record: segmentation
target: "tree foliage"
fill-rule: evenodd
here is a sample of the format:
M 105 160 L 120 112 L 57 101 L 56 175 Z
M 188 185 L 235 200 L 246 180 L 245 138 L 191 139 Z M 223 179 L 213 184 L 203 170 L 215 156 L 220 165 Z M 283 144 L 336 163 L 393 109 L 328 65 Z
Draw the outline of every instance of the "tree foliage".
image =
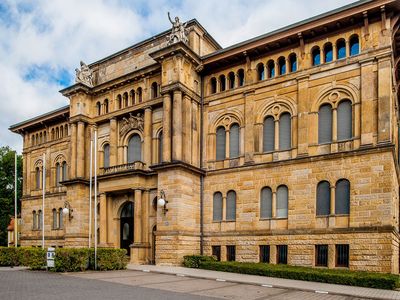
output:
M 7 227 L 10 221 L 10 217 L 14 215 L 14 168 L 15 152 L 10 147 L 6 146 L 7 147 L 0 147 L 0 246 L 7 246 Z M 17 176 L 18 174 L 17 183 L 18 187 L 17 191 L 18 207 L 18 214 L 20 211 L 20 201 L 22 194 L 22 159 L 21 155 L 17 155 Z

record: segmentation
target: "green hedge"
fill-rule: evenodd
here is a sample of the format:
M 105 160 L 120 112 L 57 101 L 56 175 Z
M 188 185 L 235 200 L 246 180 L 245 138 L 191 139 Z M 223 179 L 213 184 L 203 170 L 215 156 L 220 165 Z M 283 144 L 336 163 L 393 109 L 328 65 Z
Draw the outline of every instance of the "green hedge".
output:
M 27 266 L 33 270 L 37 270 L 45 268 L 47 264 L 46 257 L 46 250 L 40 248 L 26 247 L 21 247 L 17 248 L 11 247 L 0 247 L 0 266 Z M 55 263 L 55 267 L 51 270 L 58 272 L 71 272 L 84 271 L 90 269 L 94 269 L 94 249 L 80 248 L 57 248 L 56 250 Z M 125 249 L 104 248 L 99 248 L 97 252 L 97 270 L 115 270 L 126 269 L 128 261 L 127 253 Z
M 195 260 L 199 262 L 199 268 L 218 271 L 274 277 L 299 280 L 311 281 L 327 283 L 385 289 L 395 289 L 400 287 L 398 275 L 390 274 L 363 272 L 333 269 L 324 269 L 282 265 L 274 265 L 262 263 L 221 262 L 217 262 L 210 259 L 200 259 L 196 257 Z M 186 256 L 184 266 L 190 265 L 193 260 L 193 256 Z
M 192 255 L 188 255 L 190 256 L 184 256 L 184 259 L 183 264 L 185 267 L 192 268 L 199 268 L 201 263 L 202 262 L 204 262 L 209 261 L 214 262 L 218 260 L 214 257 L 212 256 Z

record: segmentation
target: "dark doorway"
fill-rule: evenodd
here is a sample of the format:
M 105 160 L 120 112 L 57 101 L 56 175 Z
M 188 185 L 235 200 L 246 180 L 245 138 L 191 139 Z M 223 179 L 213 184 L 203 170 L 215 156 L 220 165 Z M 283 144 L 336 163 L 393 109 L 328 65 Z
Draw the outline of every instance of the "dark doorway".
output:
M 152 264 L 156 265 L 155 264 L 156 252 L 156 234 L 155 234 L 157 229 L 156 226 L 157 228 L 156 224 L 153 228 L 152 233 Z
M 130 255 L 130 246 L 133 242 L 134 237 L 133 232 L 133 226 L 134 222 L 133 217 L 133 202 L 129 202 L 124 205 L 124 206 L 121 212 L 120 221 L 120 248 L 125 249 L 127 250 L 127 254 Z

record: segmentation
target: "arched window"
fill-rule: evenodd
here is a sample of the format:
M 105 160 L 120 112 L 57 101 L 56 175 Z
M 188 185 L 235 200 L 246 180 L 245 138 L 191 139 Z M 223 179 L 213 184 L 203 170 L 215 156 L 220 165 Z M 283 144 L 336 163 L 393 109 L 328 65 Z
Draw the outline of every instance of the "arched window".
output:
M 59 163 L 56 163 L 56 186 L 59 186 L 60 184 L 60 178 L 61 172 L 61 168 Z
M 117 104 L 117 108 L 120 109 L 122 108 L 122 98 L 120 94 L 118 95 L 117 96 L 117 101 L 116 99 Z
M 211 94 L 213 94 L 217 92 L 217 81 L 215 77 L 213 77 L 213 79 L 212 77 L 210 81 L 211 87 Z
M 222 221 L 223 215 L 223 210 L 222 212 L 223 207 L 223 203 L 222 194 L 223 193 L 217 192 L 213 194 L 213 221 Z
M 225 91 L 226 87 L 226 80 L 225 75 L 220 75 L 219 78 L 220 87 L 220 91 Z
M 64 161 L 62 164 L 62 181 L 63 181 L 67 180 L 68 176 L 67 178 L 67 163 Z
M 124 108 L 128 107 L 129 106 L 129 102 L 128 93 L 126 92 L 124 92 L 122 98 L 123 96 L 123 104 Z
M 159 163 L 163 162 L 163 133 L 161 130 L 158 136 L 158 161 Z
M 109 111 L 109 103 L 108 99 L 105 99 L 104 102 L 104 112 L 106 115 Z
M 47 142 L 47 137 L 46 130 L 43 134 L 43 141 L 46 142 Z
M 101 106 L 100 102 L 97 102 L 96 105 L 96 114 L 99 115 L 101 114 Z
M 313 47 L 312 54 L 312 62 L 313 66 L 321 65 L 320 64 L 321 62 L 320 49 L 319 47 L 315 47 L 314 49 Z
M 224 160 L 226 156 L 226 132 L 224 127 L 222 126 L 221 126 L 217 128 L 216 135 L 216 160 Z
M 63 229 L 63 213 L 62 208 L 59 208 L 58 212 L 59 220 L 59 229 Z
M 272 192 L 271 188 L 267 187 L 265 187 L 261 190 L 260 205 L 260 218 L 263 219 L 268 218 L 272 218 Z
M 330 143 L 332 140 L 332 108 L 330 104 L 323 104 L 320 108 L 318 114 L 318 143 L 322 144 L 323 143 Z
M 39 137 L 40 143 L 43 143 L 42 133 L 40 133 Z
M 59 139 L 59 127 L 56 127 L 56 139 Z M 40 140 L 39 139 L 39 141 L 40 141 Z
M 316 210 L 316 215 L 319 216 L 326 216 L 330 214 L 330 203 L 331 199 L 330 194 L 330 185 L 328 181 L 322 181 L 318 183 L 317 188 Z
M 64 127 L 62 126 L 60 126 L 60 138 L 63 138 L 64 134 Z
M 42 212 L 40 209 L 38 212 L 38 224 L 37 228 L 40 229 L 44 228 L 42 226 L 43 215 L 42 217 Z
M 52 225 L 52 229 L 57 229 L 57 224 L 58 214 L 56 209 L 52 209 L 52 214 L 53 220 Z
M 134 134 L 129 140 L 128 145 L 128 163 L 132 163 L 136 161 L 141 161 L 141 139 L 139 135 L 138 134 Z
M 40 135 L 36 134 L 36 145 L 38 145 L 40 143 L 39 136 Z
M 243 86 L 245 81 L 245 74 L 243 69 L 239 69 L 237 75 L 238 73 L 238 80 L 239 86 Z
M 157 98 L 158 96 L 158 86 L 157 82 L 153 82 L 151 86 L 151 94 L 152 98 Z
M 333 47 L 331 43 L 326 43 L 324 46 L 324 62 L 327 63 L 332 61 L 333 59 Z
M 267 152 L 274 151 L 275 147 L 275 122 L 273 116 L 269 116 L 264 119 L 263 128 L 263 152 Z
M 37 229 L 37 215 L 35 209 L 32 213 L 32 229 Z
M 279 75 L 284 75 L 286 72 L 286 61 L 285 57 L 280 57 L 278 60 L 279 71 Z
M 339 179 L 336 184 L 335 195 L 335 214 L 341 215 L 342 214 L 349 214 L 350 210 L 350 183 L 348 180 L 344 179 Z
M 143 100 L 142 89 L 140 86 L 137 90 L 138 103 L 139 102 L 140 104 Z
M 265 79 L 265 69 L 263 64 L 261 63 L 260 62 L 257 66 L 257 79 L 260 81 Z
M 297 70 L 297 55 L 294 53 L 293 53 L 289 55 L 289 72 L 296 72 Z
M 135 103 L 135 91 L 132 89 L 130 92 L 130 101 L 131 105 L 134 105 Z
M 229 142 L 229 157 L 231 158 L 235 158 L 239 156 L 240 140 L 240 129 L 239 125 L 235 123 L 230 127 Z
M 279 149 L 282 150 L 289 150 L 291 147 L 291 115 L 288 113 L 284 113 L 280 115 L 279 124 Z
M 236 192 L 231 190 L 227 193 L 226 204 L 226 220 L 228 221 L 232 221 L 236 219 Z
M 233 89 L 235 86 L 235 76 L 234 72 L 230 72 L 228 75 L 229 87 L 229 89 Z
M 344 39 L 340 39 L 336 42 L 337 54 L 337 59 L 342 59 L 346 57 L 346 43 Z
M 108 168 L 110 165 L 110 146 L 109 144 L 105 144 L 103 148 L 103 166 L 104 168 Z
M 350 56 L 351 56 L 359 54 L 360 50 L 359 41 L 359 39 L 357 35 L 353 35 L 350 39 Z
M 65 131 L 65 135 L 67 138 L 68 134 L 68 125 L 66 125 L 64 126 L 65 130 L 63 131 Z
M 273 60 L 269 60 L 267 64 L 268 78 L 272 78 L 275 77 L 275 62 Z
M 352 137 L 352 104 L 350 100 L 344 100 L 339 103 L 337 110 L 337 137 L 338 141 L 351 139 Z
M 282 185 L 278 187 L 277 192 L 276 217 L 279 218 L 287 218 L 288 216 L 288 188 L 284 185 Z
M 41 175 L 40 168 L 38 167 L 36 167 L 35 171 L 35 175 L 36 189 L 40 189 Z

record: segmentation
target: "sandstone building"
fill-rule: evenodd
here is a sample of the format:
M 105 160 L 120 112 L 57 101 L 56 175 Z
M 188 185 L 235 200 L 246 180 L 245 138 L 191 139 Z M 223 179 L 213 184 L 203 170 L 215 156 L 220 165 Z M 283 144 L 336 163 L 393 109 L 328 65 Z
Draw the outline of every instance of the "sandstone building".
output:
M 45 246 L 84 247 L 88 245 L 89 209 L 90 141 L 98 131 L 98 194 L 99 246 L 128 248 L 132 263 L 180 264 L 184 255 L 198 253 L 213 254 L 222 260 L 254 261 L 399 273 L 399 176 L 398 113 L 400 46 L 400 2 L 393 0 L 362 0 L 338 9 L 223 49 L 195 19 L 183 24 L 178 20 L 173 21 L 173 28 L 87 66 L 82 63 L 77 73 L 77 83 L 60 91 L 70 101 L 70 105 L 9 127 L 24 138 L 23 154 L 22 245 L 41 245 L 43 216 L 45 229 Z M 44 163 L 46 167 L 46 207 L 42 213 L 42 173 Z M 67 200 L 73 211 L 70 216 L 61 214 Z M 161 193 L 167 202 L 165 207 L 156 207 Z

